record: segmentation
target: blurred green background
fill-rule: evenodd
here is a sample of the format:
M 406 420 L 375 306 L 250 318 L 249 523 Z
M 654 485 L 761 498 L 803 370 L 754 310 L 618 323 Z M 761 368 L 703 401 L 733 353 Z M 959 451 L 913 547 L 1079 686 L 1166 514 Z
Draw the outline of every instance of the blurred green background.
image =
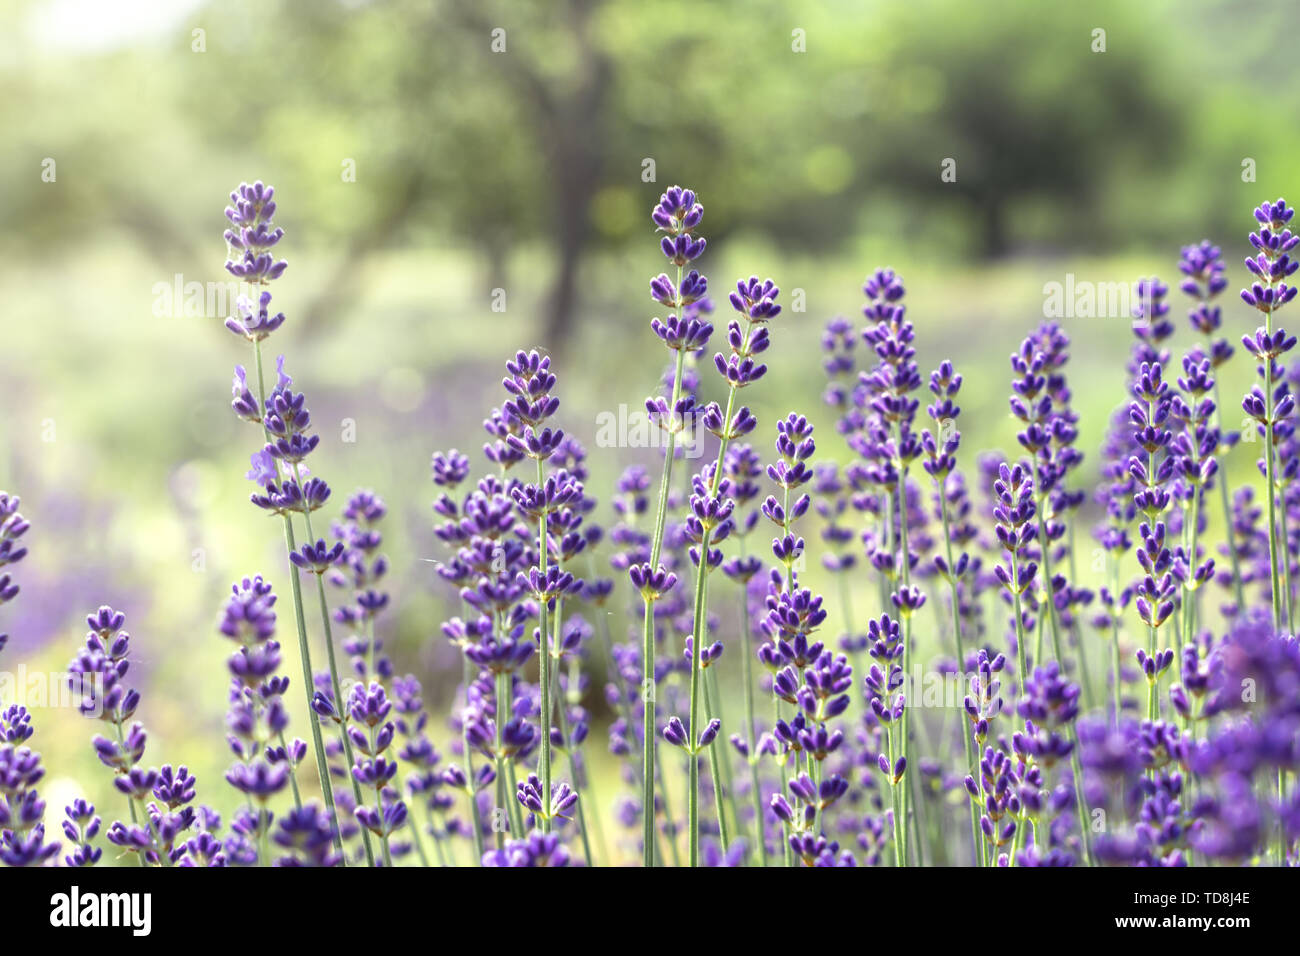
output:
M 290 321 L 270 343 L 308 394 L 323 443 L 312 464 L 337 493 L 370 486 L 386 497 L 394 602 L 385 634 L 399 671 L 419 675 L 432 711 L 445 714 L 460 668 L 437 628 L 451 605 L 434 572 L 428 454 L 454 445 L 474 454 L 484 437 L 478 422 L 501 400 L 500 363 L 517 347 L 546 347 L 556 356 L 563 427 L 589 445 L 593 492 L 606 501 L 618 470 L 648 453 L 594 447 L 596 414 L 642 403 L 668 356 L 652 343 L 647 281 L 664 266 L 647 213 L 663 188 L 678 182 L 700 191 L 710 248 L 700 263 L 720 303 L 737 276 L 773 276 L 785 292 L 767 379 L 747 394 L 762 422 L 757 443 L 766 450 L 774 418 L 796 408 L 818 421 L 822 456 L 848 458 L 821 406 L 819 335 L 832 315 L 858 316 L 864 274 L 886 264 L 905 275 L 923 372 L 951 357 L 965 376 L 962 466 L 972 470 L 976 451 L 1013 446 L 1006 357 L 1043 315 L 1045 282 L 1175 279 L 1179 246 L 1208 237 L 1223 245 L 1232 284 L 1224 311 L 1232 340 L 1255 323 L 1236 297 L 1252 207 L 1293 187 L 1300 164 L 1300 69 L 1290 44 L 1300 7 L 1257 0 L 974 4 L 960 0 L 687 3 L 670 0 L 432 0 L 140 0 L 2 0 L 0 83 L 0 287 L 4 288 L 2 489 L 22 495 L 32 553 L 15 573 L 24 590 L 0 621 L 12 638 L 0 668 L 60 671 L 84 636 L 83 615 L 102 602 L 127 611 L 151 763 L 185 762 L 200 775 L 200 799 L 229 810 L 223 726 L 228 646 L 213 631 L 222 596 L 236 576 L 263 571 L 289 603 L 279 526 L 248 505 L 244 473 L 256 436 L 228 412 L 230 368 L 250 358 L 216 309 L 160 308 L 160 287 L 225 281 L 222 207 L 236 183 L 259 178 L 276 185 L 289 269 L 274 291 Z M 1119 401 L 1131 332 L 1126 318 L 1064 319 L 1090 481 L 1102 428 Z M 108 773 L 93 761 L 89 724 L 67 710 L 37 710 L 35 741 L 48 763 L 51 808 L 82 791 L 116 814 Z M 1243 391 L 1250 373 L 1239 358 L 1225 373 L 1225 395 Z M 1191 340 L 1174 290 L 1180 352 Z M 1250 474 L 1249 452 L 1227 462 L 1232 474 Z M 299 673 L 286 631 L 286 673 Z M 956 160 L 956 181 L 941 179 L 944 160 Z M 307 736 L 299 698 L 292 730 Z

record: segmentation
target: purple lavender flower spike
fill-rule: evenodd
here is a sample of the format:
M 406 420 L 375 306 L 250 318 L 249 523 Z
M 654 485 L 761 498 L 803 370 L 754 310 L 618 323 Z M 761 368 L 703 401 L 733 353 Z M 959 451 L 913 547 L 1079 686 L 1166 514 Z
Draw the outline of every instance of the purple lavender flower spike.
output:
M 28 531 L 30 524 L 18 511 L 19 497 L 0 491 L 0 573 L 0 603 L 0 607 L 13 600 L 19 592 L 19 587 L 8 572 L 2 572 L 6 567 L 17 564 L 27 555 L 27 548 L 18 541 Z M 8 640 L 8 636 L 0 631 L 0 650 L 3 650 Z
M 232 227 L 225 231 L 225 240 L 234 257 L 227 259 L 226 268 L 233 277 L 253 284 L 265 285 L 281 276 L 287 267 L 285 260 L 276 261 L 271 251 L 284 235 L 284 231 L 273 223 L 276 206 L 273 188 L 258 181 L 252 184 L 242 183 L 230 194 L 231 204 L 224 212 Z
M 45 842 L 44 815 L 46 806 L 35 786 L 44 776 L 40 755 L 29 748 L 20 744 L 32 735 L 30 715 L 24 707 L 14 704 L 0 714 L 0 766 L 0 862 L 16 867 L 40 866 L 58 853 L 60 844 Z

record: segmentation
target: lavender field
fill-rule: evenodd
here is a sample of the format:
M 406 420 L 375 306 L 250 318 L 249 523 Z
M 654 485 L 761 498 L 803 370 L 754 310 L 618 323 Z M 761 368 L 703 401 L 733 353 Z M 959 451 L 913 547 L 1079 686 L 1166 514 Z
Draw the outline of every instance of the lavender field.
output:
M 432 82 L 394 24 L 431 30 L 419 3 L 316 15 L 290 1 L 266 17 L 309 24 L 285 60 L 348 62 L 328 27 L 343 22 L 371 41 L 356 57 L 397 64 L 341 128 L 299 112 L 306 82 L 273 104 L 256 95 L 272 66 L 232 40 L 245 15 L 193 3 L 164 30 L 107 54 L 59 53 L 122 90 L 151 57 L 200 86 L 227 78 L 247 112 L 189 112 L 191 89 L 141 94 L 189 134 L 164 150 L 165 177 L 130 202 L 97 186 L 91 109 L 47 148 L 30 125 L 16 143 L 27 180 L 7 206 L 45 255 L 0 263 L 12 303 L 0 369 L 7 387 L 0 491 L 0 863 L 33 868 L 306 867 L 1286 867 L 1300 864 L 1300 454 L 1296 293 L 1295 159 L 1215 113 L 1220 157 L 1195 150 L 1136 53 L 1121 51 L 1147 25 L 1138 13 L 1070 14 L 1040 29 L 1100 91 L 1095 100 L 1042 84 L 1054 112 L 1079 106 L 1079 123 L 1185 141 L 1185 171 L 1152 153 L 1068 170 L 1033 133 L 991 117 L 962 133 L 949 109 L 967 75 L 987 83 L 1000 48 L 963 20 L 935 40 L 969 55 L 921 106 L 808 119 L 797 189 L 775 143 L 721 119 L 702 89 L 679 128 L 653 109 L 637 114 L 640 7 L 572 2 L 577 60 L 544 69 L 529 38 L 555 28 L 544 14 L 435 3 L 437 18 L 502 62 L 498 89 L 443 49 L 434 59 L 464 96 L 426 103 L 477 159 L 406 123 L 394 148 L 374 110 Z M 743 24 L 735 76 L 758 70 L 753 103 L 794 122 L 785 57 L 816 59 L 833 15 L 808 27 Z M 492 106 L 544 112 L 557 139 L 529 148 L 478 127 Z M 827 38 L 830 58 L 804 80 L 827 101 L 854 101 L 855 48 Z M 1179 28 L 1201 54 L 1214 44 L 1209 14 Z M 68 4 L 29 5 L 33 37 Z M 989 30 L 1003 39 L 1020 31 L 1013 3 Z M 1235 90 L 1258 90 L 1252 57 L 1242 55 Z M 570 121 L 601 149 L 589 155 L 562 131 Z M 190 181 L 170 165 L 201 152 Z M 108 168 L 139 147 L 112 142 Z M 1032 128 L 1033 104 L 1005 102 Z M 893 53 L 860 53 L 883 70 Z

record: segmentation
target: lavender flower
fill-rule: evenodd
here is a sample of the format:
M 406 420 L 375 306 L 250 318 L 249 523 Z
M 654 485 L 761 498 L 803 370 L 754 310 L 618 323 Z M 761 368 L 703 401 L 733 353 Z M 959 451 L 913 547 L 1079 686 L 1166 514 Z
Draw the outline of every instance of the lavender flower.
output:
M 40 755 L 27 747 L 16 745 L 31 737 L 30 716 L 24 707 L 12 704 L 0 716 L 0 756 L 0 862 L 16 867 L 39 866 L 59 852 L 59 843 L 45 843 L 44 815 L 46 806 L 35 786 L 44 776 Z
M 233 227 L 225 231 L 225 239 L 231 251 L 238 254 L 226 263 L 226 270 L 240 280 L 255 284 L 266 284 L 282 275 L 287 266 L 284 260 L 276 262 L 271 252 L 283 236 L 283 230 L 272 223 L 276 208 L 273 188 L 259 181 L 252 184 L 243 183 L 230 194 L 231 204 L 224 212 Z
M 238 418 L 261 425 L 263 447 L 253 455 L 250 476 L 262 489 L 251 497 L 252 504 L 281 518 L 287 556 L 297 555 L 315 570 L 328 555 L 316 546 L 321 542 L 313 532 L 311 515 L 327 501 L 331 490 L 323 480 L 309 476 L 303 461 L 318 445 L 320 436 L 309 433 L 311 422 L 303 393 L 292 391 L 292 379 L 285 373 L 283 356 L 277 362 L 277 384 L 267 395 L 261 343 L 285 323 L 283 313 L 270 314 L 271 295 L 264 287 L 255 306 L 244 296 L 239 303 L 240 317 L 227 319 L 226 328 L 252 343 L 257 397 L 247 385 L 244 368 L 236 366 L 232 406 Z M 283 230 L 273 224 L 275 211 L 274 188 L 259 182 L 241 184 L 233 193 L 225 214 L 233 227 L 224 232 L 228 248 L 227 271 L 252 286 L 265 286 L 282 275 L 288 263 L 275 259 L 272 252 L 283 236 Z M 318 773 L 327 811 L 335 821 L 335 849 L 342 853 L 342 839 L 320 723 L 321 715 L 309 695 L 309 718 Z M 290 578 L 305 695 L 311 693 L 314 683 L 300 582 L 295 573 Z M 320 573 L 316 577 L 334 701 L 341 701 L 330 623 Z M 299 553 L 293 521 L 294 514 L 302 515 L 309 547 Z M 363 834 L 367 858 L 372 859 L 369 838 Z M 254 820 L 256 830 L 264 837 L 266 827 Z M 349 750 L 349 741 L 342 735 L 343 748 Z
M 160 771 L 140 767 L 148 738 L 142 722 L 132 720 L 140 701 L 140 694 L 124 682 L 129 669 L 130 635 L 124 630 L 125 614 L 104 605 L 86 618 L 89 630 L 84 647 L 68 666 L 71 691 L 80 697 L 78 706 L 83 716 L 104 721 L 113 728 L 114 738 L 96 735 L 91 743 L 101 763 L 115 772 L 114 786 L 128 798 L 130 824 L 114 820 L 106 834 L 111 843 L 136 854 L 142 866 L 149 860 L 165 866 L 175 863 L 186 850 L 179 839 L 193 823 L 194 815 L 185 805 L 193 798 L 192 781 L 183 768 L 178 772 L 186 781 L 179 791 L 173 789 L 175 774 L 167 764 Z M 160 803 L 145 803 L 149 795 L 154 795 Z
M 239 645 L 227 663 L 232 676 L 227 716 L 228 742 L 238 761 L 226 772 L 226 780 L 257 806 L 249 821 L 251 836 L 258 845 L 261 865 L 270 865 L 268 839 L 272 816 L 265 806 L 270 798 L 292 783 L 295 807 L 301 811 L 302 803 L 294 775 L 297 760 L 306 752 L 306 744 L 299 739 L 287 744 L 285 735 L 289 719 L 282 698 L 289 685 L 288 679 L 277 675 L 280 663 L 279 644 L 273 639 L 276 617 L 273 609 L 277 599 L 268 583 L 258 576 L 235 583 L 218 625 L 219 632 Z
M 19 586 L 12 581 L 11 575 L 2 569 L 16 564 L 26 556 L 27 548 L 19 543 L 19 539 L 26 533 L 30 525 L 17 510 L 19 506 L 19 498 L 0 491 L 0 573 L 0 603 L 0 607 L 13 600 L 19 592 Z M 3 650 L 8 641 L 8 636 L 0 631 L 0 650 Z
M 1285 282 L 1300 265 L 1290 254 L 1300 240 L 1288 227 L 1295 211 L 1282 198 L 1273 203 L 1263 203 L 1253 212 L 1259 228 L 1248 237 L 1256 253 L 1245 260 L 1246 267 L 1256 279 L 1249 289 L 1242 289 L 1241 296 L 1244 302 L 1264 315 L 1265 323 L 1253 336 L 1242 336 L 1243 345 L 1259 362 L 1257 369 L 1264 387 L 1255 386 L 1243 401 L 1243 408 L 1257 423 L 1257 429 L 1264 442 L 1262 470 L 1266 480 L 1271 592 L 1275 627 L 1290 626 L 1293 617 L 1289 566 L 1285 548 L 1285 533 L 1282 549 L 1278 543 L 1279 520 L 1285 522 L 1285 513 L 1277 508 L 1275 476 L 1278 464 L 1275 460 L 1275 445 L 1279 437 L 1279 429 L 1294 410 L 1294 399 L 1289 395 L 1275 396 L 1275 386 L 1284 378 L 1276 359 L 1294 347 L 1297 339 L 1274 327 L 1274 315 L 1296 297 L 1298 289 Z

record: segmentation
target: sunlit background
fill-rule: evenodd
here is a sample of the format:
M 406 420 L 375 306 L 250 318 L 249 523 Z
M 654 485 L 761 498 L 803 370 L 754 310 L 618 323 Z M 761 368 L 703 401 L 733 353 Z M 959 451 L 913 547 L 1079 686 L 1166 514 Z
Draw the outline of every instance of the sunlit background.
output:
M 1208 237 L 1223 245 L 1234 290 L 1241 284 L 1251 207 L 1296 185 L 1300 64 L 1289 47 L 1300 13 L 1293 3 L 1174 1 L 1140 3 L 803 2 L 268 0 L 205 3 L 198 0 L 4 0 L 0 47 L 0 286 L 3 290 L 1 488 L 22 496 L 31 555 L 15 570 L 23 591 L 0 621 L 11 636 L 0 669 L 61 672 L 84 637 L 84 615 L 104 602 L 127 612 L 151 763 L 187 763 L 199 776 L 201 801 L 229 810 L 236 794 L 223 782 L 227 644 L 213 626 L 232 579 L 260 571 L 278 588 L 287 673 L 297 675 L 280 526 L 248 504 L 247 462 L 257 436 L 228 410 L 231 367 L 249 360 L 246 344 L 221 327 L 226 313 L 170 301 L 163 288 L 224 281 L 223 205 L 241 179 L 275 184 L 289 270 L 275 290 L 289 323 L 270 342 L 307 394 L 323 442 L 311 465 L 337 494 L 368 486 L 385 497 L 393 602 L 383 634 L 399 672 L 419 675 L 438 721 L 450 705 L 461 668 L 439 628 L 456 603 L 433 563 L 447 554 L 431 534 L 429 453 L 455 446 L 481 459 L 482 418 L 502 401 L 501 364 L 516 347 L 544 347 L 555 356 L 562 426 L 589 446 L 592 491 L 605 502 L 620 468 L 654 453 L 595 446 L 597 414 L 640 406 L 669 358 L 650 334 L 648 280 L 664 266 L 647 212 L 665 186 L 680 182 L 700 191 L 710 248 L 699 264 L 717 292 L 746 275 L 772 276 L 785 291 L 766 380 L 749 391 L 766 452 L 776 415 L 803 410 L 819 423 L 819 455 L 849 460 L 821 405 L 820 332 L 834 314 L 857 317 L 866 272 L 890 264 L 904 275 L 923 373 L 950 357 L 964 375 L 962 467 L 972 470 L 976 451 L 1014 446 L 1006 357 L 1044 316 L 1044 284 L 1063 281 L 1126 282 L 1153 273 L 1173 281 L 1180 246 Z M 1120 395 L 1131 332 L 1126 317 L 1064 319 L 1090 481 L 1102 430 Z M 91 753 L 93 726 L 69 709 L 35 708 L 35 745 L 46 758 L 50 807 L 81 791 L 115 813 L 109 774 Z M 1225 309 L 1231 340 L 1256 323 L 1231 291 Z M 1237 360 L 1222 382 L 1226 395 L 1243 392 L 1251 370 Z M 290 692 L 293 733 L 308 736 L 299 688 Z M 607 807 L 621 787 L 610 773 L 597 777 Z M 1227 460 L 1234 475 L 1252 472 L 1248 451 Z M 1190 343 L 1177 291 L 1178 351 Z M 862 582 L 861 614 L 872 612 L 874 588 Z M 608 718 L 596 692 L 588 702 L 599 724 Z M 597 728 L 589 751 L 600 760 L 605 736 Z M 719 392 L 706 371 L 703 398 Z

